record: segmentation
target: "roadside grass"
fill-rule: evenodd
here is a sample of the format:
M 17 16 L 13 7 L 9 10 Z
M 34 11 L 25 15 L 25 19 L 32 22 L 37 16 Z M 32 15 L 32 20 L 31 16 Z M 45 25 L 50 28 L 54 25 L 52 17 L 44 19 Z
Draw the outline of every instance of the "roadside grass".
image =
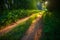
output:
M 39 16 L 39 13 L 36 13 L 36 14 L 30 17 L 27 21 L 23 22 L 10 31 L 2 36 L 0 36 L 0 40 L 21 40 L 21 39 L 24 35 L 27 30 L 31 24 L 37 17 L 38 14 Z
M 0 14 L 0 29 L 7 27 L 6 26 L 11 24 L 22 18 L 32 15 L 32 14 L 40 12 L 40 10 L 28 10 L 20 9 L 18 10 L 6 10 Z

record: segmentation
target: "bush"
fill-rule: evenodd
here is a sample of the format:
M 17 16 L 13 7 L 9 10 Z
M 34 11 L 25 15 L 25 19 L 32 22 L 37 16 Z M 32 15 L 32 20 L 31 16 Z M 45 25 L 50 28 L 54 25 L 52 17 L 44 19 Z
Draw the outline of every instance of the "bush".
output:
M 51 12 L 45 12 L 43 16 L 43 20 L 44 24 L 42 36 L 41 40 L 55 40 L 60 39 L 59 35 L 60 37 L 60 18 L 55 15 L 55 13 Z M 56 13 L 58 13 L 57 11 Z
M 33 15 L 32 11 L 33 12 L 32 10 L 6 10 L 2 13 L 4 14 L 1 14 L 0 19 L 0 28 L 1 30 L 2 26 L 5 26 L 17 21 L 17 20 L 31 15 L 32 13 Z

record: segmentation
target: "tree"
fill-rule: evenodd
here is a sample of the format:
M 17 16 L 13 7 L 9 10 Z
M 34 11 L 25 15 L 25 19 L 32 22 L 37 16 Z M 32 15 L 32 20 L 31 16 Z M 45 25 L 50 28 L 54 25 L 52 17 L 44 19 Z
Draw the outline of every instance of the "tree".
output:
M 47 0 L 48 2 L 47 9 L 51 11 L 57 11 L 58 10 L 59 12 L 60 8 L 59 10 L 60 6 L 60 1 L 58 0 Z
M 0 0 L 0 11 L 4 9 L 4 1 L 2 0 Z
M 16 9 L 37 9 L 36 2 L 37 4 L 36 0 L 0 0 L 0 10 L 2 10 L 6 9 L 4 10 L 9 9 L 9 10 Z

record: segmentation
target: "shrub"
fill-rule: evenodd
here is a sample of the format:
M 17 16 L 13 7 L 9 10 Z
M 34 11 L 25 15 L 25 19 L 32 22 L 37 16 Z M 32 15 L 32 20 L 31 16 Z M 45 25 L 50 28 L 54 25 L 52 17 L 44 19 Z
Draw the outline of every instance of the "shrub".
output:
M 33 15 L 33 10 L 5 10 L 1 16 L 0 17 L 0 29 L 3 27 L 1 26 L 5 26 L 17 21 L 17 20 L 31 15 L 32 13 Z M 35 12 L 35 11 L 34 10 L 34 12 Z

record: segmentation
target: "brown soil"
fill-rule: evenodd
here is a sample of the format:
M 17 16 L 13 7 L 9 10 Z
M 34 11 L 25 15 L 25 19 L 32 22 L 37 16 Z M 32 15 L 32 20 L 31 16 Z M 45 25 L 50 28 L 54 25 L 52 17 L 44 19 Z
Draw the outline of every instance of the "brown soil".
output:
M 21 40 L 39 40 L 40 36 L 41 38 L 42 28 L 43 27 L 42 24 L 43 24 L 42 21 L 42 15 L 39 15 L 37 19 L 33 21 L 30 27 L 27 31 L 24 36 Z

